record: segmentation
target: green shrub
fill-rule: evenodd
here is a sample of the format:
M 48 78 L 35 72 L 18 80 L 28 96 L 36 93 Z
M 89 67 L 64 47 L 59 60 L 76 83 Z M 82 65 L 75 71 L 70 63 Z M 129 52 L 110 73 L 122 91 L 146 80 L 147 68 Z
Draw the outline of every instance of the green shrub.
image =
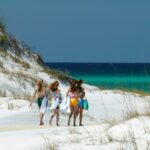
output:
M 37 54 L 34 54 L 34 58 L 36 59 L 37 63 L 42 65 L 44 63 L 42 58 L 39 54 L 35 53 Z
M 22 66 L 23 67 L 27 69 L 31 68 L 29 67 L 31 66 L 27 63 L 23 61 L 20 62 Z
M 5 57 L 5 59 L 7 55 L 7 51 L 2 47 L 0 47 L 0 56 Z
M 20 58 L 19 60 L 19 57 L 11 55 L 10 56 L 11 58 L 14 62 L 19 64 L 23 66 L 21 67 L 27 68 L 25 69 L 29 69 L 30 68 L 30 64 L 26 63 L 26 62 L 21 60 Z
M 68 72 L 63 72 L 59 70 L 55 69 L 50 69 L 46 67 L 44 67 L 44 72 L 45 72 L 51 76 L 65 82 L 69 82 L 71 79 L 71 77 Z
M 8 39 L 9 38 L 5 35 L 1 35 L 0 38 L 0 43 L 5 50 L 8 46 L 8 42 L 9 44 Z
M 12 43 L 14 48 L 18 48 L 17 42 L 15 38 L 13 40 L 12 38 Z

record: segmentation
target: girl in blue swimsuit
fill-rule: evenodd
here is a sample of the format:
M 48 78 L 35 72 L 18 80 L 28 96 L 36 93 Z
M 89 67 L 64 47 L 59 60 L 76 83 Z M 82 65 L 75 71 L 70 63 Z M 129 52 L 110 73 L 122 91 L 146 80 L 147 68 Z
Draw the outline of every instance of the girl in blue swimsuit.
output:
M 78 106 L 77 115 L 79 115 L 79 126 L 83 126 L 82 121 L 83 116 L 84 102 L 85 92 L 83 87 L 82 86 L 83 81 L 80 79 L 78 82 Z

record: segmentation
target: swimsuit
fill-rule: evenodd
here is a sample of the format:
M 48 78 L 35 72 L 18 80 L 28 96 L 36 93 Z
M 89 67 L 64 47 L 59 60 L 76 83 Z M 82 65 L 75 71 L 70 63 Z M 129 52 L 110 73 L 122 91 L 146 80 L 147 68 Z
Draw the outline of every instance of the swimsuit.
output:
M 37 98 L 37 103 L 39 108 L 40 108 L 43 100 L 43 96 L 42 98 Z
M 82 87 L 82 89 L 78 94 L 79 99 L 78 104 L 79 109 L 80 108 L 84 108 L 84 101 L 83 96 L 84 98 L 85 93 L 83 89 Z
M 60 108 L 59 103 L 60 105 L 60 100 L 59 96 L 58 96 L 56 91 L 52 91 L 53 102 L 55 102 L 57 99 L 57 104 L 56 109 L 59 109 Z
M 78 104 L 79 109 L 80 108 L 84 108 L 84 99 L 79 99 Z
M 69 93 L 70 99 L 70 106 L 77 106 L 78 104 L 78 98 L 76 93 L 71 92 Z
M 70 101 L 70 106 L 77 106 L 78 104 L 78 100 L 75 98 L 71 98 Z

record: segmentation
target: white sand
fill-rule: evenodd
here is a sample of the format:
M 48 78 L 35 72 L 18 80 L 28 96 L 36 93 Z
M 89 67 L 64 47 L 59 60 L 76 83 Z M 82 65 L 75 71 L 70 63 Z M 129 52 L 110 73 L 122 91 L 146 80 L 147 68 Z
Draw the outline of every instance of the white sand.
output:
M 135 139 L 136 145 L 138 149 L 142 150 L 146 149 L 148 145 L 147 142 L 150 138 L 150 119 L 147 117 L 132 118 L 126 121 L 120 121 L 118 120 L 123 120 L 123 116 L 129 111 L 135 110 L 141 113 L 145 111 L 149 106 L 149 97 L 141 97 L 128 93 L 109 91 L 100 91 L 93 88 L 93 90 L 87 88 L 87 96 L 90 106 L 88 111 L 84 111 L 84 127 L 72 127 L 72 124 L 70 127 L 66 126 L 68 118 L 68 115 L 60 115 L 60 127 L 55 127 L 55 120 L 53 120 L 53 125 L 51 128 L 49 125 L 49 118 L 50 112 L 48 111 L 46 112 L 45 121 L 45 125 L 41 127 L 38 124 L 38 110 L 36 104 L 31 109 L 29 106 L 29 101 L 19 100 L 2 99 L 0 105 L 0 132 L 0 150 L 9 150 L 13 149 L 18 150 L 35 150 L 48 149 L 47 146 L 62 150 L 78 149 L 85 150 L 105 150 L 109 149 L 116 150 L 120 148 L 135 150 L 135 145 L 132 140 L 132 135 Z M 9 102 L 10 103 L 14 104 L 13 110 L 8 110 L 7 106 Z M 119 122 L 117 122 L 112 125 L 109 124 L 109 120 L 115 119 Z

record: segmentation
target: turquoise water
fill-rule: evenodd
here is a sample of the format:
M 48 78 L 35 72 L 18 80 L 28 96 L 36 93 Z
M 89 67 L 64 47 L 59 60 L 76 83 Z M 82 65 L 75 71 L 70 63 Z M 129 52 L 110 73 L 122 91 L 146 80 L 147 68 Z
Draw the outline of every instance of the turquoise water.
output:
M 80 78 L 84 79 L 84 82 L 89 84 L 97 86 L 104 89 L 122 89 L 137 91 L 135 90 L 140 91 L 149 92 L 150 90 L 150 77 L 140 76 L 120 76 L 116 77 L 110 76 L 98 76 L 94 75 L 96 76 L 78 75 L 74 75 L 75 78 L 80 79 Z
M 60 63 L 48 63 L 48 67 L 58 69 L 60 70 L 70 72 L 71 76 L 77 79 L 81 79 L 80 78 L 84 80 L 84 83 L 97 86 L 103 89 L 121 89 L 133 91 L 141 91 L 149 93 L 150 91 L 150 64 L 136 63 L 132 64 L 128 63 L 114 63 L 116 64 L 108 63 Z

